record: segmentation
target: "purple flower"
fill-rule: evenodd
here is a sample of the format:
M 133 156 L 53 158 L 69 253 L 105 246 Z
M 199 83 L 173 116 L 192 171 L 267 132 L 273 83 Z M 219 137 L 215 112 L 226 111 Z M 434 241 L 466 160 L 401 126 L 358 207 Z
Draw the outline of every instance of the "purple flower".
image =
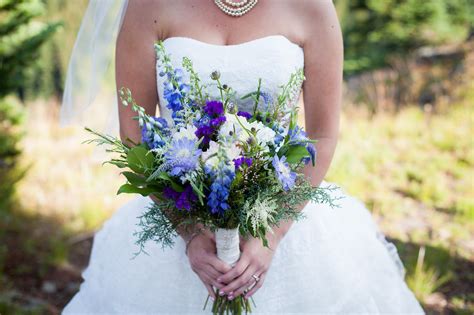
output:
M 240 168 L 243 164 L 246 164 L 248 167 L 252 165 L 252 160 L 251 158 L 247 158 L 242 156 L 242 157 L 235 158 L 233 161 L 235 166 L 235 168 L 236 170 Z
M 170 187 L 166 187 L 163 192 L 164 196 L 168 199 L 173 200 L 175 203 L 176 208 L 180 210 L 186 209 L 184 210 L 190 211 L 192 203 L 196 202 L 197 198 L 191 186 L 192 185 L 187 184 L 182 192 L 178 192 L 174 190 L 174 189 Z
M 252 114 L 248 113 L 250 112 L 243 111 L 239 111 L 238 110 L 237 115 L 245 118 L 248 120 L 251 118 L 252 118 Z
M 219 117 L 211 119 L 210 122 L 210 126 L 214 128 L 218 127 L 219 126 L 224 122 L 226 121 L 226 117 L 224 116 L 219 116 Z
M 222 115 L 224 111 L 222 102 L 213 100 L 214 101 L 207 101 L 205 106 L 204 109 L 207 114 L 212 117 L 220 116 Z
M 213 128 L 207 125 L 203 125 L 199 127 L 198 127 L 195 133 L 195 134 L 198 139 L 203 138 L 202 143 L 206 147 L 209 143 L 211 139 L 212 133 L 213 135 L 214 130 Z
M 276 173 L 278 179 L 282 185 L 284 190 L 286 191 L 292 188 L 295 184 L 296 177 L 296 173 L 292 172 L 287 162 L 286 163 L 286 158 L 284 155 L 280 160 L 276 154 L 272 160 L 272 164 L 276 172 Z
M 174 140 L 171 144 L 171 148 L 165 153 L 166 165 L 172 170 L 168 173 L 173 176 L 180 176 L 186 173 L 194 170 L 197 166 L 199 157 L 202 151 L 196 147 L 196 142 L 193 140 L 187 138 L 183 138 L 178 140 Z

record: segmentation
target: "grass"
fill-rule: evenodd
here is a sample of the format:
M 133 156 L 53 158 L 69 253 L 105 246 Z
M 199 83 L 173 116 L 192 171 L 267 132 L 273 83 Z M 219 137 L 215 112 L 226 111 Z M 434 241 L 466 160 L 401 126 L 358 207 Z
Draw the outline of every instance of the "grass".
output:
M 360 108 L 346 107 L 343 112 L 340 140 L 327 180 L 338 184 L 351 194 L 361 199 L 372 212 L 382 229 L 397 247 L 407 270 L 407 283 L 431 313 L 474 313 L 473 287 L 474 251 L 473 166 L 474 162 L 472 132 L 473 124 L 472 105 L 466 102 L 429 112 L 413 107 L 404 109 L 397 114 L 379 113 L 373 116 Z M 82 129 L 74 128 L 60 129 L 56 123 L 57 113 L 54 104 L 38 102 L 29 105 L 27 137 L 23 141 L 24 154 L 22 164 L 30 169 L 18 188 L 18 206 L 9 216 L 7 228 L 0 231 L 0 245 L 0 313 L 36 314 L 35 313 L 57 314 L 77 289 L 81 265 L 73 266 L 78 257 L 86 263 L 89 247 L 79 250 L 74 244 L 96 230 L 128 197 L 114 195 L 122 180 L 114 167 L 100 165 L 103 158 L 92 146 L 79 144 L 89 136 Z M 57 291 L 50 293 L 44 292 L 45 282 L 57 283 Z M 77 285 L 70 288 L 70 283 Z
M 465 278 L 474 279 L 474 141 L 472 137 L 474 125 L 474 104 L 466 101 L 449 107 L 439 108 L 434 112 L 415 107 L 406 108 L 395 114 L 379 113 L 374 116 L 359 108 L 347 108 L 342 118 L 342 132 L 337 150 L 327 179 L 339 184 L 351 194 L 361 199 L 372 212 L 384 232 L 391 238 L 397 240 L 397 246 L 408 271 L 406 281 L 419 299 L 427 306 L 439 311 L 448 309 L 454 312 L 474 311 L 473 286 L 460 285 Z M 453 286 L 463 287 L 466 292 L 459 292 Z

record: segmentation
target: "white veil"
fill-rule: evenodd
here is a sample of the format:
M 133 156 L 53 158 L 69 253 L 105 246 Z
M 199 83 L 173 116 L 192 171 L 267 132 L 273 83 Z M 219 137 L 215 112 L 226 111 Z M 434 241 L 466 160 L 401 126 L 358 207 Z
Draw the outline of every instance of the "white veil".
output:
M 114 134 L 118 133 L 118 111 L 114 71 L 108 67 L 115 58 L 115 45 L 117 36 L 120 29 L 127 6 L 129 0 L 90 0 L 79 30 L 69 62 L 60 114 L 60 122 L 62 126 L 74 123 L 87 126 L 100 131 Z

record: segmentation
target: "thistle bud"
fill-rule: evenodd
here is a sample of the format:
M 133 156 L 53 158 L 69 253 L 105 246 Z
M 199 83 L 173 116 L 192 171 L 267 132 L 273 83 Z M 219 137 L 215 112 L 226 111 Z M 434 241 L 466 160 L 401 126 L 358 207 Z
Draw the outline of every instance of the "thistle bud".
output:
M 220 77 L 220 72 L 216 70 L 212 72 L 211 75 L 211 79 L 214 80 L 218 80 Z

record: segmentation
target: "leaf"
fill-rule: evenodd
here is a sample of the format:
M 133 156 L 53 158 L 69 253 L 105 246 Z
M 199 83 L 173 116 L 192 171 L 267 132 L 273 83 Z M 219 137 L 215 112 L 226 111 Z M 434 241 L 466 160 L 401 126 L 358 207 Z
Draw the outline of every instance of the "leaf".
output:
M 151 175 L 146 181 L 149 182 L 152 180 L 157 179 L 162 179 L 170 183 L 172 187 L 175 191 L 180 192 L 184 191 L 184 188 L 172 177 L 167 173 L 163 171 L 157 173 L 156 172 Z
M 285 155 L 287 159 L 287 162 L 292 164 L 299 163 L 303 157 L 309 157 L 310 155 L 305 146 L 295 145 L 292 146 L 291 145 Z
M 127 156 L 127 160 L 129 164 L 130 169 L 137 173 L 143 174 L 148 170 L 152 168 L 154 160 L 153 154 L 147 152 L 149 151 L 142 146 L 135 146 L 128 152 Z
M 127 179 L 129 183 L 135 186 L 146 186 L 147 183 L 146 178 L 138 174 L 131 172 L 125 171 L 127 172 L 122 172 L 122 173 Z
M 190 183 L 192 187 L 194 192 L 196 193 L 201 204 L 204 205 L 203 197 L 204 198 L 206 197 L 202 191 L 202 186 L 201 189 L 198 187 L 196 185 L 193 181 L 190 181 Z
M 151 194 L 152 193 L 156 192 L 156 189 L 153 187 L 145 187 L 141 188 L 130 184 L 125 184 L 121 186 L 118 191 L 117 194 L 126 193 L 137 193 L 143 196 L 147 196 Z
M 248 93 L 240 97 L 241 100 L 248 98 L 256 94 L 256 91 L 254 91 L 249 93 Z

